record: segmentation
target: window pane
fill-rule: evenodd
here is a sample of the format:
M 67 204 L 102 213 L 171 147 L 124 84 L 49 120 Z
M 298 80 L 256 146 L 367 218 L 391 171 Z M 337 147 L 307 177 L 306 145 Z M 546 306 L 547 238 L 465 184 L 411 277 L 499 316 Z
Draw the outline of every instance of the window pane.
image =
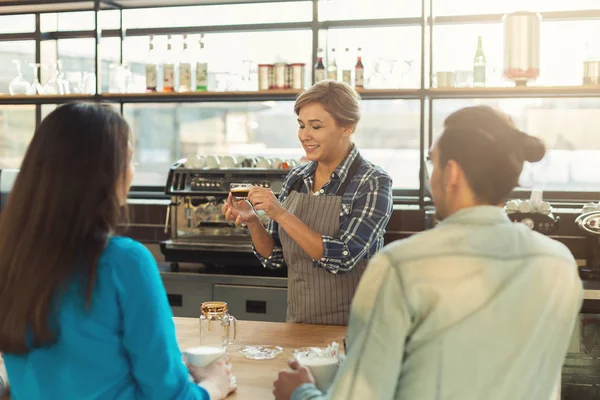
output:
M 21 162 L 34 132 L 35 126 L 35 106 L 0 106 L 0 169 L 15 168 L 20 168 Z
M 259 155 L 300 160 L 304 155 L 297 138 L 297 123 L 293 111 L 293 101 L 275 102 L 172 104 L 125 104 L 124 113 L 132 128 L 135 146 L 135 159 L 138 163 L 134 185 L 163 185 L 172 162 L 190 154 L 241 155 Z M 354 138 L 364 157 L 386 169 L 393 177 L 395 187 L 418 189 L 419 143 L 419 101 L 373 100 L 362 102 L 363 116 Z
M 42 120 L 45 118 L 53 111 L 59 106 L 55 104 L 45 104 L 41 106 L 41 114 Z M 112 106 L 117 111 L 121 110 L 119 104 L 115 103 L 106 103 Z
M 310 30 L 298 31 L 232 33 L 214 34 L 207 34 L 204 39 L 205 47 L 205 55 L 208 61 L 209 89 L 213 91 L 258 90 L 256 65 L 260 63 L 273 63 L 279 61 L 291 63 L 303 63 L 307 65 L 306 71 L 307 83 L 310 76 L 312 59 L 311 48 L 312 38 Z M 148 56 L 149 37 L 129 37 L 124 41 L 124 61 L 130 66 L 138 91 L 145 91 L 145 63 Z M 155 48 L 164 54 L 167 44 L 166 36 L 155 37 Z M 177 35 L 172 38 L 173 48 L 176 53 L 182 51 L 183 36 Z M 188 39 L 190 48 L 194 50 L 198 48 L 199 35 L 190 35 Z
M 100 29 L 119 29 L 120 25 L 120 10 L 106 10 L 99 12 L 99 25 Z M 91 28 L 93 29 L 93 24 Z
M 295 22 L 309 21 L 312 19 L 312 5 L 310 1 L 301 2 L 244 4 L 230 5 L 195 6 L 189 7 L 160 8 L 125 10 L 123 16 L 125 29 L 137 28 L 162 27 L 197 26 L 211 26 L 245 24 Z
M 436 100 L 433 104 L 434 137 L 438 137 L 442 131 L 444 119 L 453 112 L 463 107 L 481 104 L 489 105 L 510 115 L 520 129 L 542 139 L 549 150 L 546 156 L 541 162 L 532 164 L 526 163 L 520 182 L 521 186 L 540 188 L 544 190 L 575 191 L 598 191 L 600 187 L 600 176 L 597 172 L 600 168 L 600 138 L 597 134 L 600 129 L 600 99 L 476 99 L 474 100 Z
M 529 85 L 548 86 L 581 85 L 583 81 L 583 63 L 586 59 L 600 57 L 600 43 L 594 39 L 600 36 L 600 21 L 580 21 L 558 22 L 543 22 L 541 31 L 540 70 L 540 77 Z M 486 58 L 487 68 L 486 78 L 487 86 L 514 86 L 514 82 L 504 79 L 503 74 L 504 53 L 503 26 L 499 24 L 440 25 L 434 29 L 434 72 L 445 71 L 452 71 L 467 75 L 472 82 L 473 61 L 477 45 L 477 37 L 482 36 L 483 49 Z M 450 47 L 448 43 L 462 44 Z
M 348 65 L 353 72 L 356 61 L 357 48 L 361 48 L 364 71 L 365 88 L 376 89 L 399 88 L 418 88 L 420 84 L 420 64 L 421 56 L 420 39 L 421 27 L 405 27 L 385 28 L 331 29 L 320 32 L 321 46 L 328 49 L 327 57 L 331 59 L 332 49 L 335 49 L 336 61 L 339 70 L 343 69 L 343 65 Z M 345 51 L 345 48 L 349 49 L 349 57 Z M 381 40 L 387 37 L 391 40 Z M 389 45 L 393 42 L 397 45 Z
M 9 94 L 9 85 L 11 80 L 17 76 L 16 64 L 11 61 L 16 60 L 20 61 L 22 74 L 24 79 L 31 83 L 33 76 L 32 68 L 29 67 L 29 63 L 33 63 L 35 60 L 35 42 L 31 41 L 26 41 L 22 42 L 0 42 L 0 93 Z
M 95 24 L 93 11 L 83 11 L 79 12 L 53 13 L 47 13 L 41 14 L 41 19 L 40 23 L 42 32 L 62 31 L 89 30 L 93 30 Z M 98 18 L 100 29 L 119 29 L 120 19 L 120 14 L 119 10 L 105 10 L 99 12 Z
M 43 42 L 42 53 L 42 64 L 44 65 L 42 76 L 42 84 L 45 84 L 52 76 L 53 67 L 57 60 L 61 60 L 63 64 L 63 70 L 65 77 L 70 83 L 71 91 L 74 93 L 83 91 L 84 81 L 87 75 L 92 74 L 92 82 L 95 71 L 95 40 L 91 38 L 83 39 L 63 39 L 56 41 L 49 41 Z M 102 38 L 100 42 L 101 72 L 101 77 L 102 91 L 108 91 L 109 83 L 109 69 L 111 64 L 118 63 L 120 55 L 120 38 Z
M 368 1 L 362 0 L 319 0 L 319 19 L 323 21 L 333 20 L 356 19 L 398 18 L 417 17 L 421 17 L 421 2 L 413 0 L 372 0 Z
M 32 14 L 28 14 L 26 15 L 20 15 L 0 16 L 0 33 L 14 33 L 35 32 L 35 16 Z
M 528 0 L 525 8 L 523 0 L 487 1 L 465 0 L 455 0 L 451 1 L 445 0 L 434 0 L 434 15 L 458 15 L 487 14 L 508 13 L 526 9 L 532 11 L 542 12 L 547 11 L 599 10 L 600 6 L 598 0 L 578 0 L 574 1 L 554 0 Z

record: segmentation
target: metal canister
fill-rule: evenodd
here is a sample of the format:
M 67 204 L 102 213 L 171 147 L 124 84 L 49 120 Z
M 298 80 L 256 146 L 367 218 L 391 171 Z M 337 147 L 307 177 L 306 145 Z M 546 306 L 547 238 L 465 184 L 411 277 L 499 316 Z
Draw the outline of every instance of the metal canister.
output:
M 514 80 L 517 85 L 526 85 L 528 80 L 534 80 L 540 75 L 540 56 L 541 14 L 532 12 L 520 11 L 513 13 L 504 15 L 503 19 L 504 29 L 504 75 L 507 79 Z
M 584 72 L 583 85 L 600 85 L 600 61 L 595 61 L 589 60 L 584 62 Z
M 295 89 L 304 89 L 305 85 L 305 63 L 295 63 L 290 65 L 291 73 L 291 79 L 290 88 Z
M 258 90 L 268 90 L 272 87 L 272 83 L 273 65 L 271 64 L 258 64 Z
M 288 64 L 284 63 L 276 63 L 273 67 L 273 84 L 272 89 L 286 89 L 289 84 L 289 71 Z

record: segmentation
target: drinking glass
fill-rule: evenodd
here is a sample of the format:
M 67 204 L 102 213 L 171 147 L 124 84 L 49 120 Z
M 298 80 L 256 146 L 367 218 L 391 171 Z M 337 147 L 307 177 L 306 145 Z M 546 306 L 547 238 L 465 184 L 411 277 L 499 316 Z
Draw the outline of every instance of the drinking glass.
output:
M 18 60 L 13 60 L 13 63 L 15 63 L 17 69 L 17 73 L 16 77 L 12 79 L 9 85 L 9 91 L 11 95 L 26 95 L 30 89 L 30 85 L 28 81 L 23 78 L 21 70 L 21 62 Z
M 248 183 L 231 183 L 230 186 L 230 190 L 232 194 L 235 201 L 238 201 L 247 200 L 249 191 L 252 186 L 252 184 Z
M 33 70 L 33 81 L 28 93 L 30 95 L 43 94 L 44 92 L 43 88 L 39 81 L 38 76 L 39 69 L 41 65 L 42 64 L 36 63 L 30 63 L 29 65 Z

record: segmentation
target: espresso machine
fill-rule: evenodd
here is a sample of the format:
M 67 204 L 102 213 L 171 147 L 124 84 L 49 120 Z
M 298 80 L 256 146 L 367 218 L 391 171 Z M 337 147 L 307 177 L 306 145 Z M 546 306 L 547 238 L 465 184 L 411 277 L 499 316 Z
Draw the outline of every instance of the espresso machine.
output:
M 226 220 L 222 213 L 222 206 L 227 201 L 231 184 L 249 184 L 270 189 L 277 195 L 289 170 L 280 168 L 260 168 L 246 162 L 234 168 L 201 168 L 187 159 L 182 159 L 173 164 L 169 172 L 164 192 L 172 197 L 168 207 L 164 230 L 170 233 L 170 238 L 160 244 L 162 253 L 170 266 L 172 272 L 178 272 L 181 263 L 201 264 L 206 268 L 216 268 L 221 273 L 230 273 L 239 272 L 257 274 L 271 273 L 276 274 L 283 272 L 265 270 L 253 253 L 249 230 L 244 226 L 237 226 L 232 222 Z M 269 223 L 269 218 L 259 213 L 259 217 L 265 226 Z

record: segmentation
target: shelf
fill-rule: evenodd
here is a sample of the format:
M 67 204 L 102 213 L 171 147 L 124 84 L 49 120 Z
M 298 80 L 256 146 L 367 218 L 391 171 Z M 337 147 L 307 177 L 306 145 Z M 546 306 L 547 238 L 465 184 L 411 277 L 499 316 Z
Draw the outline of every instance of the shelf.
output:
M 102 101 L 118 103 L 184 103 L 207 102 L 249 102 L 272 101 L 294 101 L 301 90 L 270 90 L 268 91 L 208 92 L 164 93 L 160 92 L 154 93 L 136 93 L 118 94 L 104 93 L 100 95 L 66 95 L 62 96 L 50 95 L 25 96 L 21 95 L 13 96 L 5 94 L 0 95 L 0 105 L 14 105 L 59 104 L 74 101 Z M 417 89 L 357 89 L 359 93 L 364 100 L 389 99 L 419 99 L 421 91 Z
M 434 88 L 427 91 L 428 95 L 433 99 L 449 99 L 472 98 L 567 98 L 571 97 L 576 98 L 583 98 L 587 97 L 600 98 L 600 85 L 589 85 L 587 86 L 547 86 L 515 87 L 481 88 Z
M 175 93 L 138 93 L 116 94 L 103 94 L 98 96 L 100 100 L 129 103 L 202 102 L 241 102 L 264 101 L 294 101 L 301 90 L 289 89 L 283 90 L 253 91 L 221 92 L 197 92 Z M 357 91 L 363 99 L 369 100 L 374 99 L 418 99 L 421 92 L 417 89 L 358 89 Z
M 18 95 L 12 96 L 8 94 L 0 94 L 0 105 L 26 105 L 49 104 L 60 104 L 72 101 L 89 101 L 93 100 L 95 96 L 91 95 L 36 95 L 32 96 L 26 95 Z
M 179 103 L 202 102 L 240 102 L 263 101 L 294 101 L 300 90 L 270 90 L 268 91 L 247 91 L 225 92 L 196 92 L 174 93 L 164 93 L 160 92 L 152 93 L 103 94 L 99 96 L 99 100 L 128 103 Z
M 423 92 L 419 89 L 357 89 L 357 91 L 360 95 L 362 99 L 368 100 L 387 99 L 418 99 L 422 96 Z
M 74 101 L 102 101 L 116 103 L 187 103 L 210 102 L 238 102 L 294 101 L 301 90 L 270 90 L 265 91 L 207 92 L 165 93 L 138 93 L 116 94 L 106 93 L 99 95 L 69 95 L 59 96 L 53 95 L 21 96 L 0 95 L 0 105 L 18 105 L 59 104 Z M 565 86 L 490 88 L 434 88 L 429 90 L 411 89 L 356 89 L 363 100 L 403 99 L 412 100 L 428 97 L 434 100 L 439 99 L 513 98 L 600 98 L 600 85 L 592 86 Z

